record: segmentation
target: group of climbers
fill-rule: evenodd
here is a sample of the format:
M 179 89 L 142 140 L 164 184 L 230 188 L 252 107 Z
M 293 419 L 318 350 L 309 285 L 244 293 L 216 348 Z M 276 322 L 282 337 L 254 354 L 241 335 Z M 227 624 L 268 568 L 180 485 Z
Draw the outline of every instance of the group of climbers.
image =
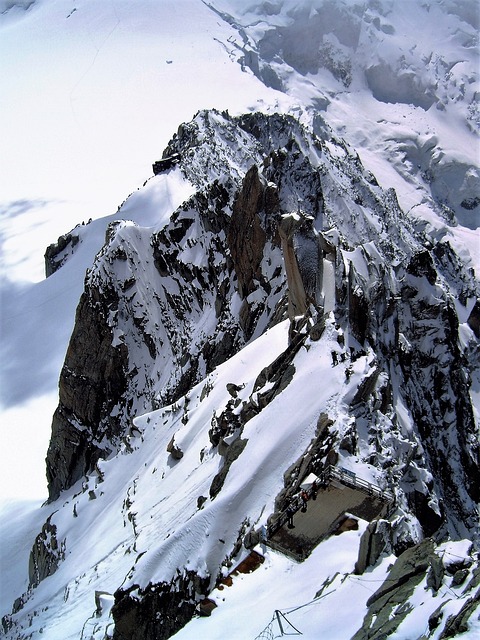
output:
M 286 509 L 287 521 L 287 525 L 289 529 L 295 528 L 293 519 L 296 512 L 301 507 L 302 514 L 303 513 L 307 512 L 307 507 L 309 499 L 316 500 L 318 491 L 318 486 L 316 481 L 314 481 L 311 486 L 309 491 L 302 489 L 291 501 Z

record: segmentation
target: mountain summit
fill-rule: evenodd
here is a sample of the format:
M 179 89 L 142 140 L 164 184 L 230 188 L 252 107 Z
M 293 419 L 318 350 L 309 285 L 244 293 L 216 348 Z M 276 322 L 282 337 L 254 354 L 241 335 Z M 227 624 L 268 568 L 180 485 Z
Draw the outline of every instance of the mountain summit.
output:
M 468 151 L 460 164 L 457 148 L 441 151 L 440 139 L 423 139 L 420 131 L 391 140 L 375 162 L 365 140 L 356 147 L 365 113 L 339 127 L 340 119 L 365 92 L 389 115 L 371 139 L 374 148 L 407 107 L 433 120 L 437 112 L 464 117 L 463 139 L 474 137 L 474 98 L 466 84 L 456 107 L 448 97 L 453 83 L 472 76 L 468 65 L 451 72 L 450 83 L 432 82 L 454 44 L 433 62 L 405 50 L 410 37 L 399 37 L 407 18 L 397 3 L 289 2 L 244 3 L 222 0 L 201 6 L 232 31 L 222 46 L 241 72 L 287 101 L 234 113 L 227 109 L 203 108 L 177 128 L 160 155 L 151 159 L 153 174 L 121 204 L 115 215 L 75 227 L 45 250 L 46 290 L 59 295 L 85 274 L 59 379 L 59 392 L 46 459 L 48 500 L 27 518 L 18 517 L 18 541 L 12 545 L 12 558 L 29 560 L 8 573 L 16 576 L 2 621 L 4 638 L 152 640 L 207 638 L 260 639 L 289 634 L 333 640 L 474 638 L 479 630 L 479 466 L 478 413 L 480 313 L 478 280 L 470 241 L 475 226 L 477 172 Z M 414 6 L 436 17 L 458 45 L 470 51 L 469 36 L 475 16 L 468 3 L 451 1 Z M 396 68 L 387 52 L 398 37 L 402 64 Z M 11 3 L 4 15 L 21 21 L 19 3 Z M 369 40 L 377 53 L 365 67 Z M 41 11 L 36 3 L 20 3 L 25 11 Z M 401 168 L 394 162 L 401 147 L 404 151 Z M 291 107 L 301 88 L 302 106 Z
M 319 136 L 291 116 L 255 113 L 237 117 L 205 110 L 180 127 L 156 166 L 156 173 L 132 199 L 141 204 L 167 185 L 193 192 L 169 217 L 148 228 L 126 221 L 109 224 L 104 244 L 88 273 L 60 380 L 60 403 L 54 415 L 47 465 L 52 511 L 35 542 L 30 559 L 30 590 L 21 598 L 17 614 L 4 619 L 5 629 L 15 632 L 51 574 L 70 574 L 84 545 L 99 574 L 95 584 L 122 571 L 127 577 L 110 591 L 116 600 L 111 612 L 117 638 L 169 638 L 193 616 L 200 600 L 209 597 L 263 526 L 272 528 L 310 476 L 320 483 L 316 498 L 320 509 L 330 486 L 326 478 L 332 465 L 354 480 L 352 492 L 370 486 L 359 508 L 340 509 L 318 540 L 329 539 L 344 511 L 371 520 L 376 494 L 384 501 L 382 541 L 374 559 L 387 550 L 397 556 L 431 538 L 428 565 L 437 556 L 434 543 L 477 538 L 478 448 L 470 389 L 478 368 L 476 283 L 445 240 L 434 242 L 398 205 L 394 191 L 384 191 L 352 150 L 332 134 Z M 63 261 L 74 260 L 77 241 L 57 245 Z M 301 542 L 283 542 L 283 551 L 306 559 Z M 98 530 L 103 530 L 99 557 Z

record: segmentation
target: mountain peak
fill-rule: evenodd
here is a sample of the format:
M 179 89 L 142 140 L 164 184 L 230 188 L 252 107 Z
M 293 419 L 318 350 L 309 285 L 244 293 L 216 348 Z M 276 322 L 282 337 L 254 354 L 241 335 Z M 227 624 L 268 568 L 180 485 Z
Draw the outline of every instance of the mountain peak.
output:
M 94 519 L 107 494 L 122 511 L 125 534 L 117 532 L 136 559 L 118 591 L 112 611 L 116 632 L 131 637 L 168 637 L 192 618 L 198 599 L 207 597 L 222 575 L 222 567 L 234 563 L 244 540 L 254 540 L 260 525 L 270 527 L 298 495 L 306 477 L 328 478 L 329 468 L 347 480 L 354 477 L 353 493 L 360 491 L 362 507 L 346 506 L 351 522 L 339 512 L 329 525 L 347 532 L 360 519 L 374 518 L 373 492 L 396 497 L 385 502 L 389 526 L 383 547 L 398 555 L 431 535 L 437 542 L 479 535 L 473 506 L 478 497 L 478 451 L 473 443 L 475 430 L 469 391 L 475 367 L 474 333 L 459 346 L 459 330 L 468 335 L 465 319 L 476 285 L 461 264 L 454 272 L 441 243 L 425 247 L 425 235 L 400 208 L 393 191 L 384 191 L 345 142 L 332 135 L 322 138 L 290 116 L 258 113 L 232 117 L 225 113 L 202 111 L 178 129 L 162 156 L 176 161 L 157 166 L 157 175 L 142 188 L 150 194 L 156 181 L 186 181 L 194 192 L 167 218 L 145 227 L 131 221 L 109 224 L 105 243 L 88 272 L 60 382 L 60 402 L 54 417 L 47 463 L 51 501 L 59 511 L 49 521 L 63 552 L 53 567 L 67 566 L 68 539 L 62 521 L 71 511 L 80 524 L 88 512 Z M 153 543 L 149 519 L 167 517 L 161 506 L 170 485 L 175 496 L 185 472 L 197 488 L 184 496 L 185 511 L 179 521 L 168 525 L 163 540 Z M 205 526 L 214 516 L 221 548 L 205 543 L 201 566 L 190 557 Z M 125 202 L 122 209 L 133 213 L 143 198 L 142 189 Z M 160 504 L 150 478 L 161 472 L 161 496 Z M 178 599 L 178 617 L 167 613 L 173 591 Z M 152 620 L 152 610 L 160 611 L 159 623 L 133 624 L 131 620 Z M 454 302 L 461 286 L 466 312 Z M 318 493 L 319 505 L 326 508 L 326 494 Z M 460 358 L 468 375 L 457 373 Z M 255 486 L 256 498 L 246 498 Z
M 92 219 L 61 235 L 45 254 L 47 278 L 36 285 L 6 281 L 7 329 L 3 337 L 7 397 L 23 400 L 29 421 L 43 389 L 60 383 L 47 454 L 48 500 L 43 504 L 3 512 L 5 583 L 2 625 L 5 638 L 155 640 L 271 637 L 288 631 L 327 639 L 473 637 L 477 632 L 480 457 L 478 438 L 479 334 L 479 291 L 474 248 L 477 204 L 475 19 L 469 4 L 455 0 L 380 2 L 190 0 L 185 6 L 165 3 L 78 5 L 42 0 L 24 11 L 14 6 L 0 16 L 3 43 L 49 43 L 65 38 L 69 55 L 56 56 L 68 69 L 68 112 L 80 126 L 97 182 L 102 182 L 100 141 L 92 146 L 82 115 L 85 103 L 95 115 L 97 133 L 114 127 L 108 148 L 108 172 L 127 194 L 130 189 L 117 170 L 120 156 L 130 169 L 134 152 L 141 156 L 141 185 L 109 217 Z M 113 98 L 105 127 L 88 87 Z M 26 198 L 7 211 L 19 221 L 40 207 Z M 44 165 L 33 156 L 21 180 L 40 179 Z M 83 175 L 73 139 L 67 165 Z M 121 69 L 121 94 L 111 91 L 112 68 Z M 26 139 L 37 110 L 31 110 L 22 134 Z M 90 53 L 79 65 L 75 47 Z M 128 111 L 138 90 L 141 108 Z M 7 423 L 18 424 L 15 411 Z

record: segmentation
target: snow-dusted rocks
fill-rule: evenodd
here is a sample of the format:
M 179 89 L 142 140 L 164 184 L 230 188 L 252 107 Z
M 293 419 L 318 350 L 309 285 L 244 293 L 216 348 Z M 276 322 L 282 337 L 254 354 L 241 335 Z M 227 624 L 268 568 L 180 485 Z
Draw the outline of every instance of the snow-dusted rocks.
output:
M 391 253 L 393 246 L 383 227 L 397 220 L 398 206 L 388 196 L 383 205 L 380 188 L 370 185 L 357 158 L 332 137 L 328 147 L 291 117 L 251 114 L 235 119 L 216 112 L 200 112 L 192 122 L 181 126 L 163 155 L 182 158 L 174 171 L 196 186 L 198 191 L 166 220 L 148 229 L 126 222 L 110 223 L 105 243 L 88 275 L 60 382 L 60 403 L 56 412 L 47 463 L 51 499 L 92 469 L 97 459 L 117 449 L 135 413 L 179 399 L 198 380 L 283 316 L 287 289 L 291 316 L 308 313 L 322 302 L 323 256 L 320 236 L 324 213 L 330 223 L 348 226 L 349 243 L 365 239 L 374 232 L 379 244 Z M 383 214 L 379 223 L 355 213 L 359 203 Z M 339 255 L 336 274 L 337 288 L 342 288 L 342 262 Z M 401 250 L 408 224 L 404 222 L 395 251 Z M 331 218 L 331 211 L 339 206 L 346 219 Z M 281 236 L 289 281 L 288 288 L 282 263 Z M 352 287 L 351 300 L 361 287 Z M 360 315 L 363 323 L 367 316 L 364 307 Z M 148 197 L 150 184 L 143 189 Z M 123 208 L 132 206 L 128 199 Z
M 446 547 L 437 549 L 431 539 L 427 538 L 420 543 L 404 551 L 389 570 L 387 579 L 367 601 L 368 610 L 362 626 L 351 640 L 366 640 L 370 638 L 381 637 L 387 638 L 394 634 L 413 609 L 413 603 L 409 601 L 418 586 L 423 585 L 424 590 L 430 590 L 433 597 L 437 597 L 439 591 L 449 583 L 456 584 L 455 574 L 462 580 L 465 602 L 457 613 L 448 615 L 446 603 L 441 603 L 428 618 L 427 625 L 429 636 L 439 630 L 438 638 L 443 639 L 454 637 L 468 630 L 467 620 L 479 605 L 478 570 L 472 556 L 467 554 L 464 558 L 459 558 L 462 569 L 455 570 L 455 563 L 451 564 L 452 557 L 445 553 Z
M 50 518 L 48 518 L 36 538 L 30 555 L 29 570 L 29 588 L 35 588 L 42 580 L 51 575 L 56 571 L 60 562 L 64 559 L 65 555 L 66 541 L 58 541 L 56 535 L 57 531 L 57 527 L 50 522 Z
M 49 245 L 45 252 L 45 269 L 46 277 L 48 277 L 54 273 L 68 258 L 74 250 L 79 241 L 79 236 L 74 233 L 69 233 L 59 237 L 56 243 Z
M 274 635 L 279 619 L 301 630 L 305 639 L 348 640 L 390 634 L 401 640 L 436 640 L 465 633 L 465 640 L 480 635 L 477 549 L 479 336 L 478 256 L 478 10 L 474 0 L 286 0 L 74 3 L 70 1 L 0 2 L 1 46 L 5 61 L 4 194 L 15 203 L 1 207 L 7 277 L 2 285 L 2 349 L 6 398 L 29 420 L 29 451 L 47 449 L 32 443 L 53 412 L 55 390 L 87 268 L 85 287 L 63 374 L 48 463 L 51 497 L 42 507 L 17 505 L 2 513 L 2 610 L 5 637 L 57 640 L 140 636 L 242 640 Z M 16 411 L 6 411 L 4 487 L 36 484 Z M 80 219 L 107 213 L 145 178 L 154 159 L 153 174 L 111 217 L 78 227 L 47 250 L 48 280 L 14 287 L 10 276 L 34 279 L 29 241 L 46 245 Z M 311 476 L 337 479 L 321 488 L 305 514 L 297 511 L 284 556 L 264 543 Z M 41 223 L 55 211 L 67 223 L 40 240 Z M 158 161 L 172 130 L 199 109 L 209 108 L 182 125 Z M 253 573 L 241 573 L 248 561 L 251 545 L 259 561 Z M 32 401 L 47 389 L 53 393 L 48 405 Z M 10 453 L 13 439 L 19 440 L 20 459 Z M 21 230 L 27 221 L 36 227 L 26 237 Z
M 439 215 L 473 229 L 478 227 L 480 173 L 478 167 L 479 110 L 478 105 L 478 13 L 473 2 L 439 0 L 432 3 L 415 2 L 357 2 L 324 0 L 299 3 L 284 1 L 251 5 L 230 0 L 218 0 L 210 3 L 221 17 L 238 31 L 238 37 L 230 39 L 241 65 L 248 68 L 267 86 L 294 96 L 302 96 L 331 126 L 358 141 L 368 157 L 374 144 L 377 154 L 387 157 L 404 181 L 430 194 Z M 456 118 L 457 134 L 453 141 L 439 122 L 446 117 Z M 375 117 L 378 127 L 369 133 L 365 131 Z M 357 110 L 369 112 L 366 119 L 355 117 Z M 346 91 L 353 97 L 346 106 L 344 98 Z
M 91 287 L 82 297 L 77 308 L 76 320 L 61 376 L 59 405 L 54 415 L 52 425 L 52 435 L 47 455 L 47 475 L 51 500 L 57 498 L 62 490 L 72 485 L 84 475 L 87 470 L 93 469 L 100 456 L 107 457 L 112 450 L 112 442 L 117 443 L 120 435 L 125 429 L 125 418 L 118 417 L 115 407 L 127 388 L 128 356 L 127 347 L 121 342 L 114 344 L 114 334 L 108 322 L 109 315 L 119 304 L 118 293 L 112 289 Z
M 411 571 L 398 564 L 398 583 L 408 579 L 408 587 L 397 596 L 413 602 L 430 565 L 437 568 L 436 545 L 450 538 L 477 539 L 478 446 L 472 392 L 478 382 L 478 339 L 471 327 L 478 291 L 473 272 L 456 256 L 445 237 L 431 234 L 400 208 L 394 190 L 384 190 L 352 149 L 326 126 L 302 124 L 292 116 L 252 113 L 237 117 L 215 111 L 201 111 L 189 122 L 181 125 L 163 155 L 179 159 L 173 166 L 163 167 L 121 206 L 122 220 L 109 223 L 104 243 L 87 274 L 60 383 L 60 404 L 55 414 L 47 463 L 50 490 L 49 525 L 62 543 L 62 557 L 42 572 L 43 580 L 25 593 L 4 625 L 12 638 L 48 591 L 50 577 L 62 582 L 64 598 L 74 591 L 81 597 L 82 624 L 91 614 L 91 591 L 106 590 L 116 600 L 111 612 L 103 614 L 95 632 L 99 638 L 109 627 L 116 638 L 169 638 L 186 624 L 241 557 L 243 541 L 262 540 L 262 531 L 281 516 L 309 474 L 320 476 L 331 465 L 337 465 L 387 494 L 385 523 L 367 528 L 360 555 L 355 547 L 349 571 L 377 570 L 385 580 L 384 559 L 428 549 L 428 558 Z M 94 540 L 98 527 L 103 533 L 99 550 L 78 540 Z M 377 613 L 373 603 L 364 625 L 367 637 Z M 148 225 L 125 220 L 147 210 Z M 82 555 L 86 570 L 78 577 L 75 555 Z M 315 563 L 315 549 L 309 548 L 304 563 Z M 175 184 L 172 211 L 164 202 Z M 364 633 L 360 618 L 349 636 Z M 333 529 L 337 512 L 319 539 Z M 359 539 L 367 524 L 356 520 Z M 433 585 L 445 578 L 428 573 Z M 401 627 L 410 609 L 394 623 Z
M 114 606 L 112 611 L 115 621 L 115 627 L 114 638 L 133 640 L 166 640 L 171 637 L 192 618 L 197 608 L 197 604 L 203 594 L 208 593 L 210 581 L 208 576 L 200 577 L 192 570 L 184 573 L 178 573 L 170 582 L 153 585 L 149 584 L 144 590 L 135 585 L 125 590 L 121 589 L 116 593 Z

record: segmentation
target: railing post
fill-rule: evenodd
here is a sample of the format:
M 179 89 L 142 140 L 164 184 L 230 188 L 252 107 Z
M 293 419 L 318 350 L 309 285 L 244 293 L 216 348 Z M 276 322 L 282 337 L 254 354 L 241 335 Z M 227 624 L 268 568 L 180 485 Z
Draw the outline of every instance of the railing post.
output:
M 277 620 L 280 630 L 282 637 L 284 634 L 283 628 L 280 617 L 280 612 L 277 610 L 275 610 L 275 615 L 276 613 Z

